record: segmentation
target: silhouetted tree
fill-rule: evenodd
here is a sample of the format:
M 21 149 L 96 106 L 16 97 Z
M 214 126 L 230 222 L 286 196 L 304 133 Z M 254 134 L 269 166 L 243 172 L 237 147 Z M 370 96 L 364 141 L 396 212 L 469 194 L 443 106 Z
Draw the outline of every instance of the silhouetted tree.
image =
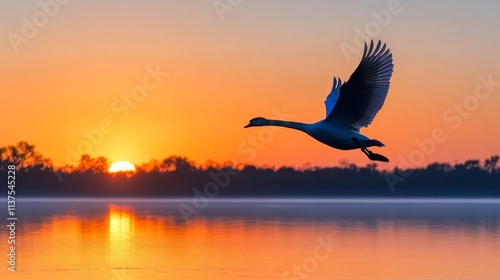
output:
M 35 146 L 28 143 L 24 141 L 20 141 L 15 145 L 11 145 L 4 147 L 0 147 L 0 169 L 5 171 L 8 165 L 15 165 L 17 170 L 25 169 L 27 170 L 40 169 L 38 170 L 50 169 L 54 168 L 50 159 L 44 158 L 40 152 L 36 151 Z
M 492 156 L 488 159 L 485 160 L 484 165 L 483 165 L 485 170 L 490 173 L 496 171 L 497 169 L 498 164 L 499 160 L 499 156 L 497 155 L 493 155 L 495 156 Z
M 151 160 L 144 164 L 138 165 L 138 171 L 143 172 L 158 172 L 162 173 L 171 172 L 178 170 L 189 169 L 196 169 L 195 163 L 189 160 L 185 157 L 182 157 L 174 155 L 166 158 L 160 161 L 156 160 Z
M 76 170 L 80 172 L 85 172 L 90 171 L 94 173 L 103 173 L 108 171 L 110 165 L 109 160 L 105 157 L 101 156 L 96 158 L 94 158 L 87 154 L 82 154 L 80 159 Z
M 371 163 L 367 164 L 365 168 L 372 172 L 375 172 L 377 169 L 377 164 L 375 163 Z
M 153 159 L 149 161 L 149 162 L 141 164 L 137 166 L 136 167 L 137 172 L 147 172 L 145 173 L 154 172 L 163 172 L 161 169 L 161 167 L 162 163 L 155 159 Z
M 453 170 L 453 166 L 452 166 L 448 163 L 439 163 L 435 162 L 437 163 L 432 163 L 427 166 L 426 169 L 430 171 L 441 172 L 449 172 Z
M 480 161 L 478 160 L 466 160 L 464 164 L 465 169 L 470 170 L 479 170 L 480 168 Z
M 161 160 L 153 160 L 138 166 L 138 173 L 108 175 L 109 162 L 107 158 L 82 155 L 77 165 L 60 167 L 56 171 L 63 171 L 62 178 L 56 175 L 51 161 L 35 150 L 35 146 L 23 141 L 13 146 L 0 147 L 0 168 L 6 168 L 8 164 L 15 164 L 20 174 L 16 181 L 21 196 L 136 196 L 162 197 L 177 196 L 192 197 L 208 191 L 212 193 L 216 192 L 218 197 L 245 196 L 259 197 L 268 196 L 322 197 L 387 196 L 410 197 L 419 196 L 500 197 L 500 187 L 499 156 L 495 155 L 485 160 L 483 165 L 477 158 L 452 165 L 448 163 L 431 163 L 427 167 L 402 169 L 396 167 L 393 171 L 377 170 L 377 164 L 370 163 L 363 167 L 359 167 L 346 161 L 341 161 L 341 167 L 312 167 L 309 163 L 300 168 L 244 165 L 236 166 L 231 162 L 217 163 L 209 160 L 205 165 L 197 167 L 189 158 L 174 155 Z M 0 187 L 6 184 L 6 180 L 1 180 Z M 391 177 L 393 185 L 386 179 Z
M 174 171 L 179 170 L 187 170 L 196 169 L 195 163 L 191 161 L 186 157 L 176 156 L 175 155 L 164 159 L 162 163 L 162 172 Z

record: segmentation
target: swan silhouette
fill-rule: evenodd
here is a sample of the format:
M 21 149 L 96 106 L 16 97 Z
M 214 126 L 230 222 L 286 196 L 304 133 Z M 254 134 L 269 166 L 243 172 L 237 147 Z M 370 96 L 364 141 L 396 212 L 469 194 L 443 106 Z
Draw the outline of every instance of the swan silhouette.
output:
M 366 148 L 371 146 L 384 147 L 383 143 L 375 139 L 371 139 L 359 133 L 360 128 L 369 126 L 376 115 L 383 105 L 387 95 L 393 68 L 392 52 L 379 40 L 375 48 L 372 39 L 369 48 L 365 42 L 363 56 L 360 63 L 347 82 L 342 83 L 340 79 L 334 77 L 332 89 L 325 102 L 326 110 L 326 119 L 310 124 L 280 120 L 271 120 L 261 117 L 252 118 L 245 128 L 259 126 L 280 126 L 303 131 L 318 141 L 336 149 L 345 150 L 360 149 L 372 161 L 388 162 L 390 160 L 382 155 L 372 152 Z

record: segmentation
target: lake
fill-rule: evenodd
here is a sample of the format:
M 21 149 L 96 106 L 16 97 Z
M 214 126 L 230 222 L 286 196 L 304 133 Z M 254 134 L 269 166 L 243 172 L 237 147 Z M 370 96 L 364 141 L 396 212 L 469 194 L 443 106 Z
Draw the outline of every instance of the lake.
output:
M 500 279 L 500 200 L 445 200 L 417 199 L 395 200 L 371 199 L 212 199 L 206 208 L 194 208 L 191 199 L 21 199 L 17 201 L 16 244 L 16 273 L 7 271 L 9 229 L 4 225 L 0 229 L 0 247 L 3 258 L 0 279 L 96 279 L 117 280 L 170 279 L 340 279 L 344 280 L 377 279 L 461 280 L 470 279 Z M 179 208 L 180 204 L 184 212 L 184 218 Z

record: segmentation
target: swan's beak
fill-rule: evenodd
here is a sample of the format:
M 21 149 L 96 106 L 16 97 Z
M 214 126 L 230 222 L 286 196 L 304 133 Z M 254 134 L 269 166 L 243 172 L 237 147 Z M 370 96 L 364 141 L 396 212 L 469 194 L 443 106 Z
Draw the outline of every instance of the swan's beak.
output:
M 251 121 L 250 123 L 243 127 L 246 128 L 253 126 L 252 125 Z

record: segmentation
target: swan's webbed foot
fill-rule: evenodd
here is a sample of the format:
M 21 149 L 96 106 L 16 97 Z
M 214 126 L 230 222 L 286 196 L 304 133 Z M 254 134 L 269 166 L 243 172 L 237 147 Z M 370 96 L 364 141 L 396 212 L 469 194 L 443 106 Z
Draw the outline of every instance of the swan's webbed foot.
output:
M 374 153 L 368 150 L 367 150 L 369 153 L 368 158 L 373 161 L 389 162 L 389 159 L 386 157 L 380 154 Z
M 380 154 L 375 153 L 369 150 L 365 147 L 363 147 L 357 138 L 353 138 L 354 143 L 359 146 L 359 147 L 364 154 L 371 160 L 374 161 L 389 162 L 389 159 L 386 157 Z

